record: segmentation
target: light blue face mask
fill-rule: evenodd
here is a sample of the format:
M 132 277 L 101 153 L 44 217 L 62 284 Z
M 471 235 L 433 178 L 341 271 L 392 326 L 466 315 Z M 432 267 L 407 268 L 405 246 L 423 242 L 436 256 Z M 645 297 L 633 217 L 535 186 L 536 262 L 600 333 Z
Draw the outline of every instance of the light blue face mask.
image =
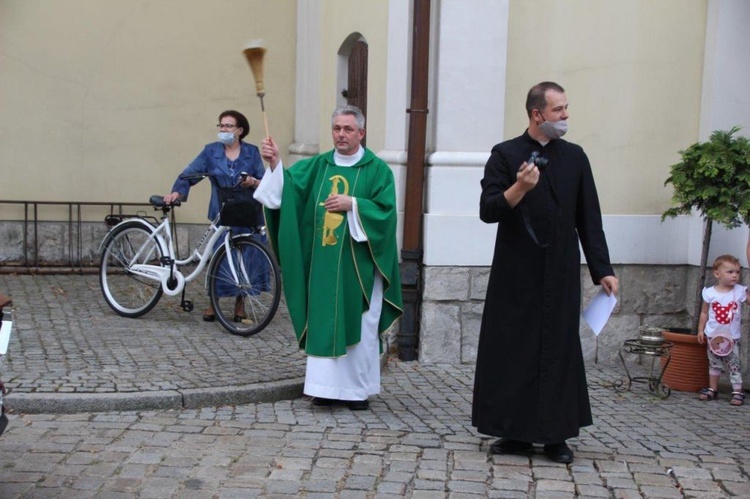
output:
M 225 145 L 230 145 L 234 143 L 235 141 L 235 136 L 233 132 L 221 132 L 217 133 L 218 141 L 224 144 Z

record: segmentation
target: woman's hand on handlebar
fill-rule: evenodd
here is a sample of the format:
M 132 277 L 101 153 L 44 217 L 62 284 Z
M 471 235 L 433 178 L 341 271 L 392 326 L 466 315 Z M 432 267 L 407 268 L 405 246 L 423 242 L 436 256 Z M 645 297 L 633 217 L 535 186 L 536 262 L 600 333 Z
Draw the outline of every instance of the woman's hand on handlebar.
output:
M 180 193 L 178 192 L 173 192 L 164 196 L 164 200 L 165 204 L 171 204 L 175 201 L 180 199 Z
M 261 181 L 244 172 L 242 174 L 242 180 L 239 185 L 244 188 L 256 188 Z

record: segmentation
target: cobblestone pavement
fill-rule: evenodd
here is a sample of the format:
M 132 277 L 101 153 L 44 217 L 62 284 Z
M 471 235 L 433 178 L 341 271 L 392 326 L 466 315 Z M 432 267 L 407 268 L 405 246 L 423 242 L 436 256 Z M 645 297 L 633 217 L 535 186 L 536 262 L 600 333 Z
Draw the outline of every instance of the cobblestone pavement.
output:
M 210 323 L 202 321 L 202 312 L 208 303 L 201 281 L 188 284 L 187 297 L 195 302 L 193 313 L 181 311 L 179 297 L 163 297 L 152 311 L 137 319 L 119 317 L 104 301 L 97 275 L 0 275 L 0 288 L 14 299 L 14 330 L 3 370 L 3 379 L 12 391 L 11 402 L 23 412 L 75 412 L 83 410 L 194 407 L 219 404 L 240 401 L 270 400 L 276 395 L 285 395 L 283 389 L 301 394 L 301 381 L 304 374 L 304 357 L 298 348 L 283 303 L 271 324 L 257 335 L 245 338 L 229 334 L 216 322 Z
M 635 384 L 629 392 L 616 392 L 612 385 L 623 378 L 622 366 L 594 364 L 587 367 L 594 423 L 569 442 L 577 456 L 574 464 L 566 466 L 550 462 L 539 452 L 531 457 L 489 455 L 491 439 L 476 433 L 469 420 L 474 366 L 426 365 L 391 360 L 384 369 L 382 394 L 371 398 L 371 410 L 354 412 L 343 406 L 314 407 L 303 397 L 244 403 L 241 396 L 237 402 L 191 408 L 183 404 L 165 408 L 112 409 L 64 414 L 30 414 L 16 408 L 5 434 L 0 439 L 0 497 L 202 498 L 249 497 L 589 497 L 750 497 L 750 405 L 732 408 L 725 393 L 719 401 L 701 402 L 692 393 L 674 392 L 665 400 L 653 395 L 645 384 Z M 95 395 L 105 399 L 118 395 L 131 400 L 142 394 L 210 389 L 215 381 L 231 395 L 232 379 L 221 372 L 206 380 L 179 371 L 212 372 L 211 356 L 231 356 L 223 360 L 239 389 L 249 383 L 272 385 L 277 374 L 293 385 L 299 370 L 290 378 L 287 370 L 304 365 L 291 338 L 266 331 L 251 339 L 235 338 L 189 314 L 173 311 L 163 302 L 146 318 L 124 322 L 101 307 L 96 281 L 86 277 L 0 276 L 0 285 L 16 299 L 18 329 L 10 348 L 14 389 L 33 396 L 35 385 L 18 381 L 27 367 L 56 403 L 79 394 L 75 390 L 103 381 Z M 105 385 L 105 379 L 128 379 L 127 391 L 118 392 L 119 384 Z M 41 296 L 32 313 L 21 296 Z M 154 353 L 184 343 L 174 356 Z M 89 310 L 89 319 L 67 315 L 76 310 Z M 234 367 L 240 360 L 266 373 Z M 175 383 L 161 389 L 158 383 L 165 378 Z M 192 348 L 214 348 L 196 355 Z M 180 356 L 195 356 L 185 365 Z M 157 366 L 139 362 L 146 357 Z M 42 370 L 54 367 L 46 378 Z
M 16 415 L 0 441 L 0 497 L 174 497 L 199 498 L 272 496 L 277 497 L 563 497 L 750 497 L 750 420 L 747 407 L 732 408 L 726 399 L 701 403 L 693 394 L 676 392 L 664 400 L 653 397 L 645 386 L 634 386 L 632 390 L 619 395 L 610 387 L 620 374 L 614 367 L 590 366 L 588 372 L 595 423 L 569 442 L 576 453 L 576 462 L 568 466 L 552 463 L 540 454 L 529 457 L 488 455 L 489 439 L 476 434 L 469 421 L 473 369 L 469 366 L 429 366 L 391 361 L 384 372 L 382 394 L 372 398 L 371 411 L 354 412 L 344 407 L 315 408 L 304 398 L 282 401 L 210 408 L 45 415 Z

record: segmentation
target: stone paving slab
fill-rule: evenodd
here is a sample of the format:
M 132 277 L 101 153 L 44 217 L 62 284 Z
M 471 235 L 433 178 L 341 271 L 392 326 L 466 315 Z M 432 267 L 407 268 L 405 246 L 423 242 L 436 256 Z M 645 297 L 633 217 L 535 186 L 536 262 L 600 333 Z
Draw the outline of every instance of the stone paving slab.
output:
M 11 392 L 7 402 L 23 412 L 64 412 L 186 407 L 278 400 L 279 396 L 295 397 L 300 395 L 304 373 L 304 355 L 299 351 L 284 303 L 267 329 L 251 337 L 245 338 L 229 334 L 217 322 L 207 323 L 202 320 L 202 312 L 209 302 L 200 281 L 187 284 L 187 298 L 195 302 L 195 310 L 190 314 L 179 309 L 179 297 L 164 296 L 152 311 L 137 319 L 120 317 L 107 306 L 100 289 L 97 275 L 0 275 L 0 288 L 14 299 L 14 330 L 4 363 L 2 378 Z

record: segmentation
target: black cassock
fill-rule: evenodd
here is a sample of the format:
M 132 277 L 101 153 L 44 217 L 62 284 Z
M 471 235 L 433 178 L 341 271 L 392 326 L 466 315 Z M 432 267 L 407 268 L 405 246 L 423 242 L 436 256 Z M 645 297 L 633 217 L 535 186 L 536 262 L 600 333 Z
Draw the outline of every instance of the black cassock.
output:
M 533 443 L 556 443 L 578 435 L 580 427 L 592 424 L 592 420 L 579 333 L 580 299 L 580 262 L 579 237 L 594 284 L 607 275 L 614 275 L 602 226 L 599 202 L 588 158 L 580 146 L 558 139 L 542 146 L 528 135 L 528 131 L 521 136 L 494 146 L 485 168 L 480 203 L 480 218 L 487 223 L 499 223 L 480 332 L 473 399 L 472 423 L 480 433 Z M 534 150 L 549 160 L 535 188 L 527 194 L 514 209 L 509 206 L 503 194 L 515 181 L 518 169 Z

